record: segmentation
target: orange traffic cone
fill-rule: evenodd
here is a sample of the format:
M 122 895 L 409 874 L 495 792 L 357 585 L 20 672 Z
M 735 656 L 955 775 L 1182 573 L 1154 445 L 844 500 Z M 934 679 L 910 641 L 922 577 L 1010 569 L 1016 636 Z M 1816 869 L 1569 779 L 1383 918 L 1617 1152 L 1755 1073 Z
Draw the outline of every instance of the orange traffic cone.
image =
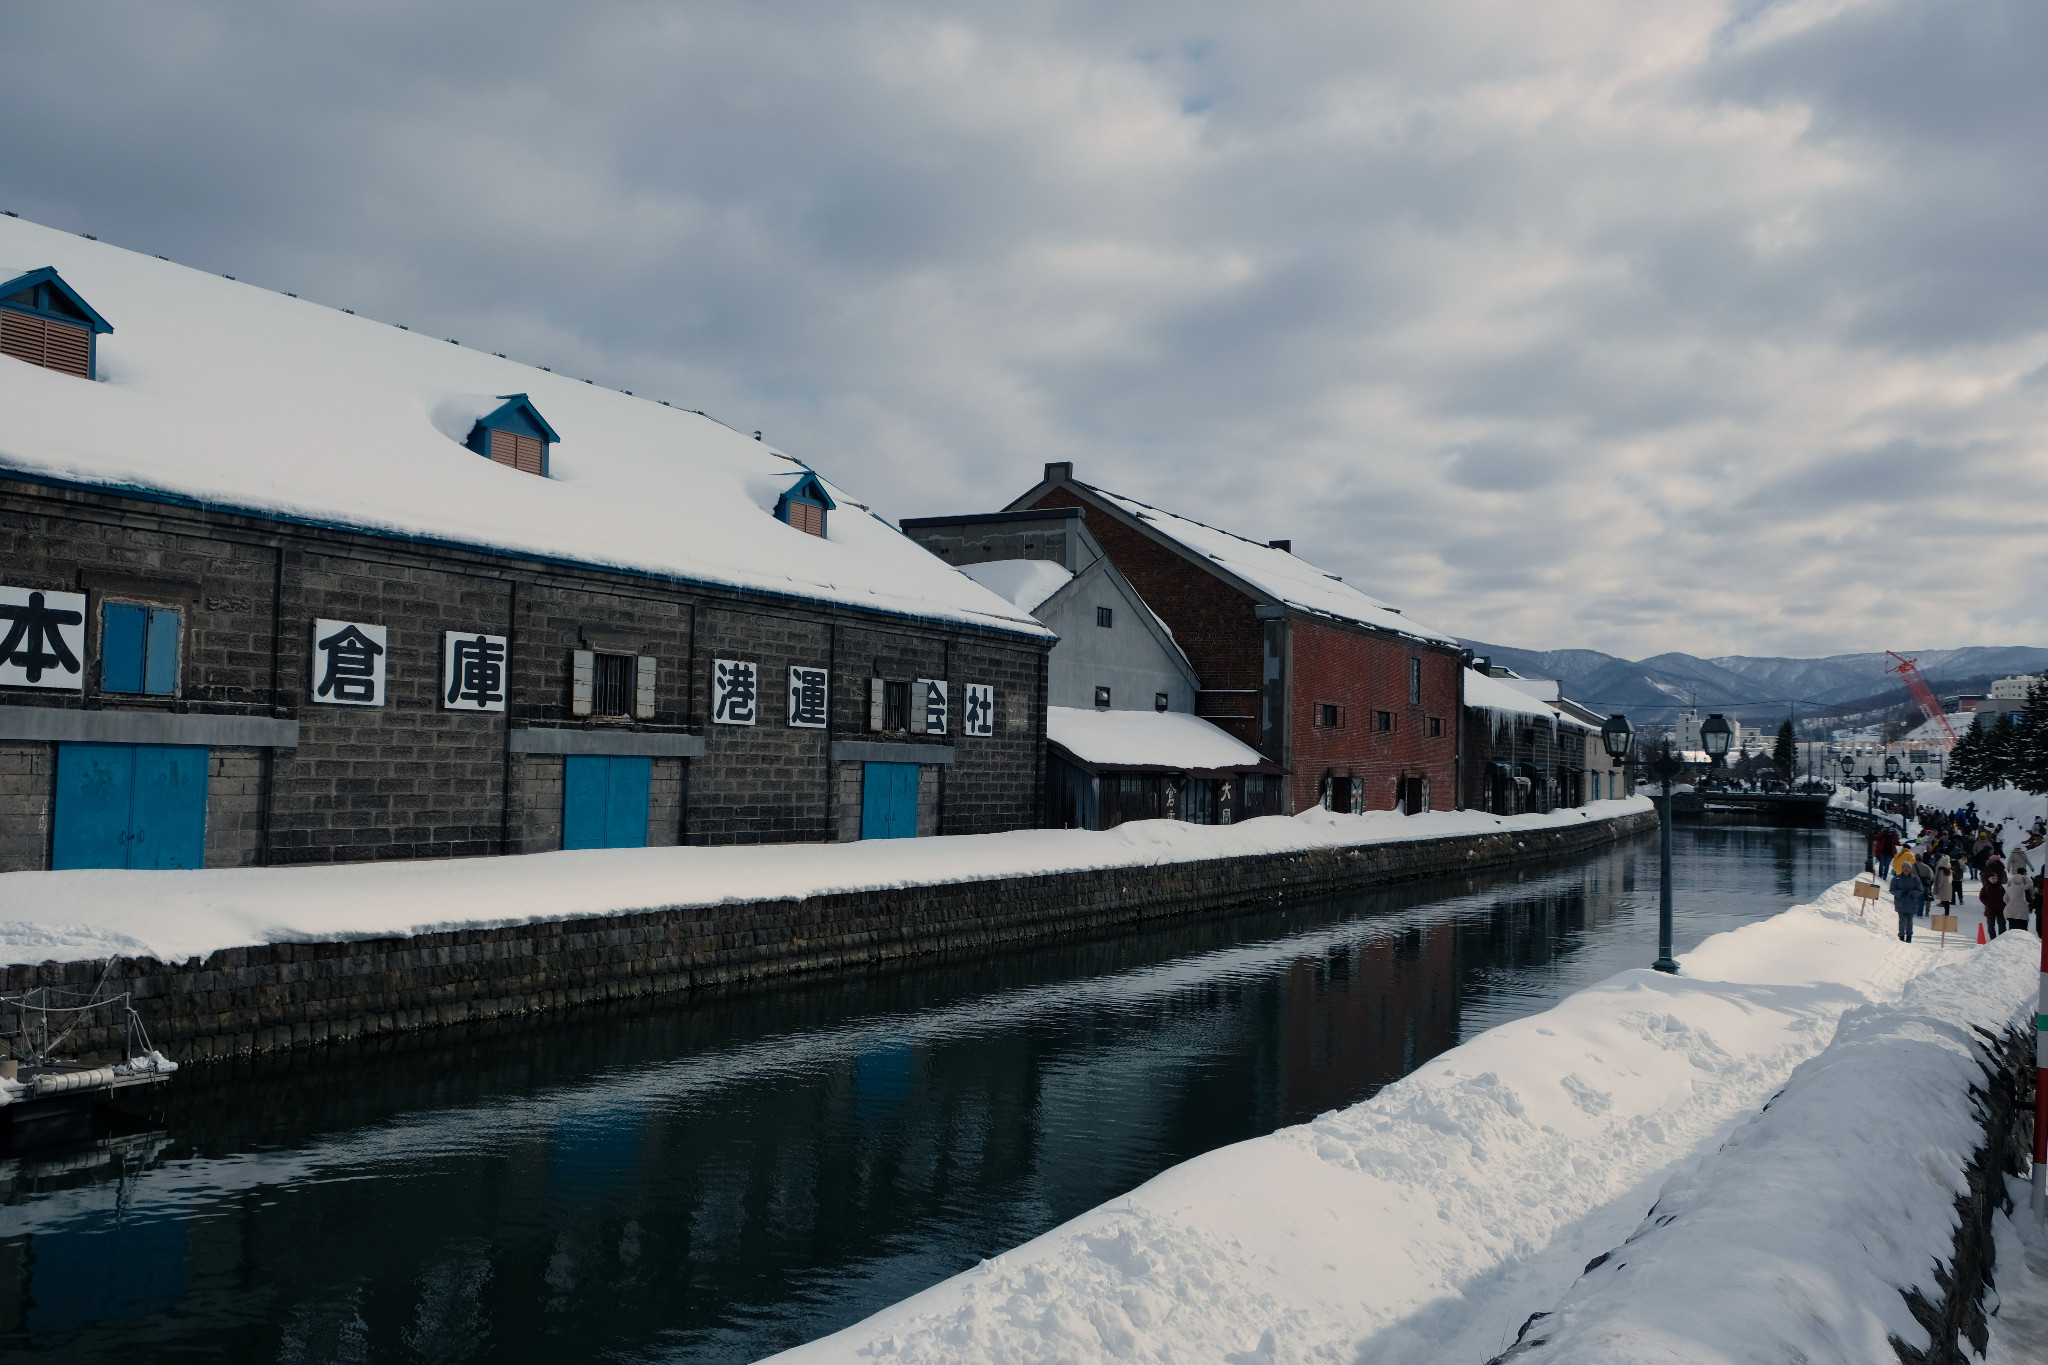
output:
M 1980 946 L 1988 944 L 1984 924 L 1980 922 L 1977 932 L 1977 942 Z

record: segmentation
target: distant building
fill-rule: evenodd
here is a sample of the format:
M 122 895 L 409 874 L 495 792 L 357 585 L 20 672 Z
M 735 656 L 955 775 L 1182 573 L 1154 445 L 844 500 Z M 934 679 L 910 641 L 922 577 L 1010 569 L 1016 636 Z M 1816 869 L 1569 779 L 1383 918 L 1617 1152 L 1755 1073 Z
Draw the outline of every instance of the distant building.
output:
M 1060 637 L 1048 660 L 1048 762 L 1044 822 L 1051 827 L 1106 829 L 1134 819 L 1175 818 L 1197 823 L 1231 823 L 1247 814 L 1268 812 L 1267 786 L 1277 786 L 1281 768 L 1228 733 L 1194 715 L 1200 680 L 1171 632 L 1095 542 L 1079 506 L 905 520 L 900 524 L 906 535 L 1042 622 Z
M 1194 710 L 1275 764 L 1280 781 L 1267 794 L 1246 783 L 1245 812 L 1294 813 L 1326 800 L 1337 809 L 1419 811 L 1456 805 L 1461 656 L 1459 643 L 1292 553 L 1290 541 L 1254 541 L 1077 480 L 1070 462 L 1047 464 L 1042 481 L 1005 510 L 1084 509 L 1089 533 L 1123 577 L 1162 620 L 1202 681 Z

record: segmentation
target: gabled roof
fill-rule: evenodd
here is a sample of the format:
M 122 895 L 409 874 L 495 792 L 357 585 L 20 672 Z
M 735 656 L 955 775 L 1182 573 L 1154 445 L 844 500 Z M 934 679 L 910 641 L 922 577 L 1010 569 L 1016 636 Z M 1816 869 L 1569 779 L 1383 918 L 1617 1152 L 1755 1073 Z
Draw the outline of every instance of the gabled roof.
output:
M 1146 768 L 1201 772 L 1270 768 L 1263 755 L 1203 718 L 1182 712 L 1095 710 L 1050 706 L 1047 718 L 1048 741 L 1089 768 Z
M 69 384 L 32 365 L 0 364 L 0 474 L 283 520 L 920 619 L 985 627 L 1043 642 L 1051 633 L 1024 612 L 960 574 L 874 515 L 840 515 L 829 538 L 762 533 L 784 491 L 811 471 L 802 463 L 706 416 L 518 364 L 491 354 L 0 215 L 0 279 L 45 262 L 124 318 L 120 366 L 101 383 Z M 560 425 L 546 480 L 479 458 L 465 444 L 478 419 L 510 401 L 518 393 Z M 819 477 L 841 509 L 860 504 Z
M 541 415 L 526 393 L 498 394 L 505 401 L 497 408 L 477 418 L 477 425 L 495 430 L 523 430 L 519 422 L 522 418 L 546 440 L 556 444 L 562 439 Z
M 61 294 L 89 324 L 93 333 L 106 334 L 114 330 L 111 325 L 67 283 L 63 280 L 55 267 L 41 267 L 0 283 L 0 303 L 10 302 L 13 295 L 46 283 Z
M 1456 638 L 1432 629 L 1284 549 L 1254 541 L 1071 478 L 1065 481 L 1116 517 L 1179 550 L 1183 554 L 1257 598 L 1307 614 L 1324 616 L 1436 644 L 1456 646 Z M 1043 484 L 1011 506 L 1018 507 L 1044 493 Z
M 1465 707 L 1552 720 L 1568 728 L 1589 731 L 1597 728 L 1547 702 L 1509 684 L 1507 680 L 1491 677 L 1467 666 L 1463 671 L 1464 701 Z
M 836 510 L 837 506 L 823 482 L 813 471 L 805 470 L 782 494 L 782 498 L 794 498 L 812 501 L 818 503 L 828 510 Z

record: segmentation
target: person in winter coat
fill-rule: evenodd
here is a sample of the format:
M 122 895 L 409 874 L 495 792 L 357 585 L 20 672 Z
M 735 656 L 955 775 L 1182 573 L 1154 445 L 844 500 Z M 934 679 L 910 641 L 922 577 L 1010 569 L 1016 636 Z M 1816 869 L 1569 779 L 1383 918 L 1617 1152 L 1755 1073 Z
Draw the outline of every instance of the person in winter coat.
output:
M 1901 941 L 1909 943 L 1913 941 L 1914 920 L 1925 908 L 1926 889 L 1909 862 L 1891 878 L 1890 889 L 1898 921 L 1898 936 Z
M 1933 893 L 1934 900 L 1939 904 L 1943 914 L 1947 912 L 1956 899 L 1956 893 L 1953 859 L 1945 852 L 1940 854 L 1935 869 Z
M 2006 905 L 2007 876 L 2003 860 L 1993 855 L 1984 866 L 1979 896 L 1985 919 L 1986 933 L 1995 938 L 2006 926 L 2004 917 Z
M 2001 928 L 2013 928 L 2026 929 L 2029 917 L 2028 894 L 2028 878 L 2009 874 L 2006 886 Z
M 1984 865 L 1990 855 L 1992 846 L 1988 832 L 1980 829 L 1971 850 L 1970 866 L 1973 873 L 1981 879 Z

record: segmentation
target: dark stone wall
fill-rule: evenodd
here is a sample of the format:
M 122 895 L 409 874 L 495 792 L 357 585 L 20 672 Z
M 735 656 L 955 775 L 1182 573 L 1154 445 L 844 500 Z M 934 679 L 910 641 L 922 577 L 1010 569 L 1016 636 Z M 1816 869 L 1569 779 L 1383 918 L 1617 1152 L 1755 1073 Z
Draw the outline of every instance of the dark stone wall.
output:
M 867 731 L 867 678 L 949 680 L 953 705 L 954 769 L 928 768 L 921 796 L 934 804 L 920 831 L 981 832 L 1035 826 L 1041 806 L 1045 643 L 1011 634 L 626 575 L 0 479 L 0 564 L 10 585 L 89 594 L 86 692 L 5 689 L 0 705 L 266 716 L 299 721 L 300 745 L 289 750 L 216 749 L 210 769 L 206 866 L 278 865 L 541 851 L 561 846 L 563 759 L 508 753 L 509 730 L 530 725 L 704 737 L 704 758 L 656 760 L 648 821 L 650 844 L 818 841 L 859 835 L 857 764 L 851 813 L 841 810 L 847 779 L 828 758 L 832 739 L 909 739 Z M 181 610 L 181 685 L 171 698 L 103 697 L 97 687 L 99 605 L 109 596 Z M 372 621 L 388 629 L 388 704 L 377 709 L 316 704 L 310 699 L 311 623 L 315 618 Z M 0 742 L 0 872 L 48 866 L 54 745 Z M 573 717 L 570 708 L 573 653 L 586 647 L 656 658 L 656 713 L 650 720 Z M 505 713 L 442 710 L 441 649 L 444 631 L 505 634 L 512 653 Z M 760 721 L 751 728 L 710 723 L 713 659 L 744 658 L 760 665 Z M 786 725 L 787 669 L 797 663 L 832 669 L 833 713 L 826 731 Z M 987 739 L 959 734 L 961 697 L 968 682 L 997 686 L 1000 727 Z
M 262 945 L 225 950 L 177 965 L 142 959 L 15 966 L 0 971 L 0 992 L 11 994 L 46 984 L 89 990 L 104 977 L 112 993 L 129 990 L 156 1044 L 179 1062 L 252 1054 L 801 973 L 839 970 L 945 954 L 973 954 L 1065 935 L 1098 934 L 1288 896 L 1330 894 L 1377 884 L 1515 865 L 1605 845 L 1655 827 L 1648 813 L 1566 827 L 1177 864 L 1131 867 L 703 908 L 671 908 L 553 923 L 361 941 Z M 119 1044 L 119 1033 L 80 1033 L 80 1058 L 104 1061 Z

